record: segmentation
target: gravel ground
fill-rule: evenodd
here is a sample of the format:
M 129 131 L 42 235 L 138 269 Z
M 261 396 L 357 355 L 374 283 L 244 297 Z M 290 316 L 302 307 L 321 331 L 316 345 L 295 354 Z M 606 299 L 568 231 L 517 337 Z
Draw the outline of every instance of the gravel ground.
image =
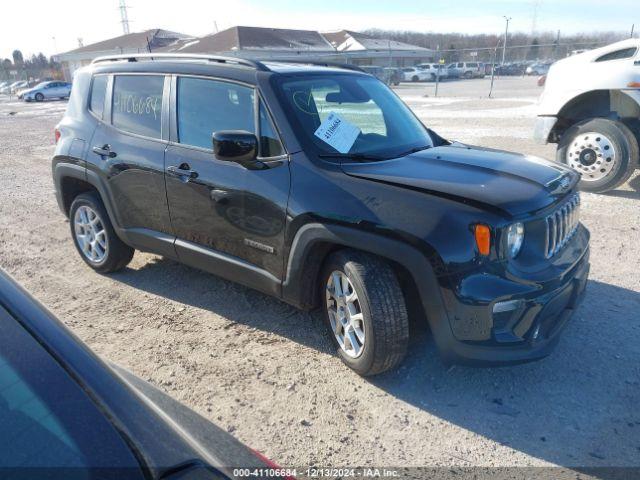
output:
M 65 103 L 22 104 L 3 98 L 0 107 L 0 265 L 44 303 L 97 352 L 156 385 L 284 466 L 450 466 L 640 466 L 640 247 L 640 175 L 610 195 L 583 195 L 583 220 L 592 233 L 592 271 L 586 297 L 553 355 L 537 363 L 500 369 L 447 368 L 438 358 L 429 333 L 415 335 L 406 361 L 398 370 L 367 380 L 349 371 L 332 353 L 329 338 L 317 314 L 305 314 L 267 296 L 151 254 L 136 253 L 131 266 L 121 273 L 105 276 L 94 273 L 79 258 L 70 239 L 69 226 L 56 206 L 50 171 L 54 126 L 64 111 Z M 530 140 L 539 90 L 533 78 L 498 79 L 494 98 L 488 100 L 489 79 L 442 83 L 436 99 L 432 84 L 403 84 L 396 89 L 423 120 L 443 135 L 466 142 L 553 158 L 553 146 L 537 146 Z

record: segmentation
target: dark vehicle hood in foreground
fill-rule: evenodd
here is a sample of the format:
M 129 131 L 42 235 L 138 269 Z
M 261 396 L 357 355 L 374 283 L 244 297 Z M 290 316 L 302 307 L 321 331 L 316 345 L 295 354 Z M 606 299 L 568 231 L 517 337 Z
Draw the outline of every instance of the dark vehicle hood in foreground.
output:
M 396 159 L 366 163 L 342 163 L 342 169 L 347 175 L 413 189 L 467 203 L 474 203 L 485 209 L 500 210 L 503 215 L 514 216 L 540 210 L 554 203 L 572 189 L 579 180 L 579 175 L 567 167 L 535 157 L 455 143 L 451 145 L 436 147 Z

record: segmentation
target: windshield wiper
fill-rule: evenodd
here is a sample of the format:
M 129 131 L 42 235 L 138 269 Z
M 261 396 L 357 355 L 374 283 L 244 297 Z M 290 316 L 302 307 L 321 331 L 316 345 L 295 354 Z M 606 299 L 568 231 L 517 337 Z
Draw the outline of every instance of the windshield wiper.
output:
M 426 146 L 415 147 L 411 149 L 401 153 L 394 157 L 401 157 L 424 150 L 428 149 L 433 147 L 430 145 L 424 145 Z
M 321 158 L 339 158 L 352 159 L 358 161 L 362 161 L 362 162 L 374 160 L 375 161 L 384 160 L 388 159 L 385 157 L 379 156 L 360 153 L 330 153 L 326 154 L 319 154 L 318 156 Z

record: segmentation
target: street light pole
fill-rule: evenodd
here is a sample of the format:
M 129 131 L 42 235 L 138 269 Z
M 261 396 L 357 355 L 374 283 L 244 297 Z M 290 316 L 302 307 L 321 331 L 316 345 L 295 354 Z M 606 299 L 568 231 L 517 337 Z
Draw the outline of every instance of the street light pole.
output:
M 506 21 L 505 35 L 504 40 L 503 49 L 502 60 L 501 64 L 504 65 L 505 61 L 506 54 L 507 38 L 508 33 L 509 23 L 512 19 L 511 17 L 503 16 L 503 17 Z

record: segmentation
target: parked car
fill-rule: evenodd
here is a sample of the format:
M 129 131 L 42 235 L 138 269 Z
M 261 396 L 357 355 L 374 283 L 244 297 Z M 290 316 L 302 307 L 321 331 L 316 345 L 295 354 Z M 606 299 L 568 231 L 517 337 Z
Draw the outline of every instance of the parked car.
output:
M 22 88 L 27 85 L 27 81 L 16 81 L 14 82 L 9 84 L 1 88 L 0 89 L 0 94 L 13 94 L 16 89 L 18 89 Z
M 578 221 L 577 173 L 554 162 L 447 141 L 425 127 L 395 93 L 377 79 L 352 69 L 228 58 L 153 54 L 107 57 L 77 71 L 67 112 L 57 127 L 52 169 L 59 207 L 70 220 L 71 237 L 84 263 L 102 274 L 124 268 L 138 249 L 156 253 L 268 293 L 302 309 L 320 308 L 340 358 L 362 376 L 379 373 L 399 364 L 407 351 L 409 332 L 407 301 L 424 315 L 442 355 L 451 363 L 501 364 L 533 360 L 549 354 L 583 291 L 589 267 L 589 233 Z
M 496 66 L 495 74 L 501 76 L 520 76 L 525 75 L 526 65 L 522 63 L 508 63 Z
M 400 68 L 390 67 L 385 67 L 384 69 L 386 73 L 386 77 L 388 80 L 388 84 L 398 86 L 403 79 L 403 74 Z
M 441 81 L 442 80 L 448 78 L 448 69 L 443 65 L 435 63 L 424 63 L 416 65 L 418 66 L 416 67 L 431 73 L 431 80 L 434 82 L 439 75 Z
M 581 189 L 594 192 L 604 192 L 614 189 L 626 181 L 639 166 L 640 117 L 640 39 L 629 39 L 565 58 L 554 63 L 547 73 L 544 90 L 539 100 L 538 117 L 533 135 L 539 143 L 557 143 L 556 157 L 558 161 L 571 167 L 582 174 Z
M 485 75 L 485 68 L 483 63 L 475 62 L 456 62 L 448 65 L 447 68 L 449 76 L 453 78 L 483 78 Z
M 11 85 L 10 92 L 12 94 L 17 94 L 17 92 L 24 88 L 29 86 L 29 82 L 26 80 L 24 81 L 20 81 L 15 83 Z
M 41 102 L 47 99 L 59 98 L 61 99 L 68 98 L 70 95 L 72 84 L 67 82 L 59 81 L 45 81 L 47 82 L 42 82 L 31 88 L 22 91 L 19 97 L 28 102 L 33 101 Z
M 435 79 L 433 72 L 428 71 L 415 67 L 406 67 L 402 68 L 403 78 L 404 81 L 418 82 L 419 81 L 431 81 Z
M 537 76 L 546 75 L 550 67 L 551 63 L 534 63 L 534 64 L 527 66 L 525 72 L 528 75 L 533 75 Z
M 359 68 L 365 72 L 370 74 L 374 76 L 382 81 L 388 85 L 398 85 L 401 78 L 397 70 L 393 68 L 386 68 L 378 66 L 360 66 Z
M 10 478 L 57 478 L 144 479 L 151 478 L 184 479 L 188 478 L 219 479 L 235 477 L 233 470 L 238 468 L 257 469 L 272 469 L 277 466 L 239 442 L 226 432 L 126 370 L 104 362 L 76 337 L 58 320 L 4 272 L 0 269 L 0 422 L 2 429 L 0 440 L 0 470 L 11 473 Z

